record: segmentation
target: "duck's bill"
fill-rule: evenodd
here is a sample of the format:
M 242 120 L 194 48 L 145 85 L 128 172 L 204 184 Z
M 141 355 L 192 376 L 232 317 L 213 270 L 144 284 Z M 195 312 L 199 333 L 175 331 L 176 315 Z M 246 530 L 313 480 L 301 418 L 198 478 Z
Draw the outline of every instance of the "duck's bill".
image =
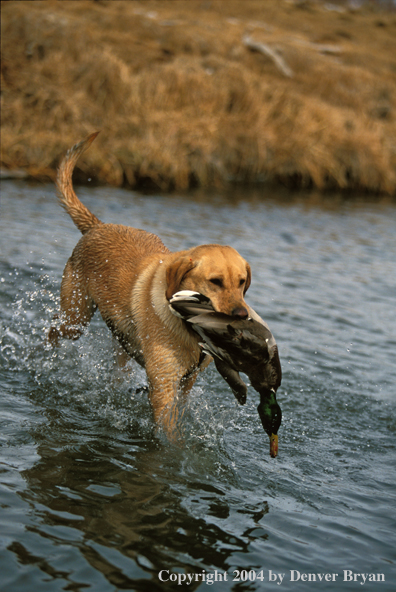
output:
M 270 455 L 273 459 L 274 458 L 277 456 L 278 452 L 278 436 L 274 434 L 273 433 L 270 437 Z

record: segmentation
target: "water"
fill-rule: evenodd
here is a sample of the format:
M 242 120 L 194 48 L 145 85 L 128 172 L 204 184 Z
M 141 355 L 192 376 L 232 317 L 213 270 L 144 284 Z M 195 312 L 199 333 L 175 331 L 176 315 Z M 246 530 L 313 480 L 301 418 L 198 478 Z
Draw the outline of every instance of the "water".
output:
M 45 346 L 44 337 L 58 303 L 60 280 L 65 263 L 80 234 L 57 203 L 52 187 L 6 182 L 2 183 L 0 292 L 1 312 L 0 589 L 6 591 L 111 591 L 204 590 L 216 576 L 215 591 L 298 590 L 394 590 L 396 585 L 395 484 L 396 210 L 395 205 L 345 203 L 329 200 L 316 205 L 306 201 L 223 198 L 143 196 L 120 190 L 79 188 L 79 196 L 103 221 L 127 223 L 159 234 L 169 248 L 177 250 L 202 243 L 216 242 L 234 245 L 251 264 L 254 278 L 246 299 L 268 323 L 278 341 L 284 376 L 278 399 L 284 413 L 279 438 L 279 457 L 273 461 L 256 409 L 258 395 L 250 389 L 246 407 L 238 407 L 231 392 L 214 368 L 207 369 L 193 389 L 183 420 L 184 440 L 171 444 L 155 426 L 145 393 L 135 389 L 146 384 L 145 374 L 133 361 L 124 372 L 114 367 L 112 338 L 98 315 L 78 342 L 65 342 L 54 352 Z M 314 574 L 330 574 L 327 581 Z M 179 586 L 186 573 L 192 577 Z

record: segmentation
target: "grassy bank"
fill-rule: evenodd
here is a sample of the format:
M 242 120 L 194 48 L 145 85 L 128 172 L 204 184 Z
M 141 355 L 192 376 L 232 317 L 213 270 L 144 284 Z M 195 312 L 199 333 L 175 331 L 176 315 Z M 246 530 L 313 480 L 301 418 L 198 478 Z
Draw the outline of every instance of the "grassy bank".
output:
M 396 194 L 396 12 L 382 11 L 372 2 L 354 10 L 311 0 L 235 0 L 84 1 L 3 2 L 2 7 L 2 119 L 1 166 L 6 169 L 21 169 L 36 178 L 53 178 L 59 159 L 68 147 L 93 131 L 103 131 L 79 164 L 77 173 L 82 181 L 87 175 L 105 183 L 134 187 L 153 186 L 166 190 L 203 186 L 219 186 L 232 182 L 254 183 L 279 181 L 294 187 L 361 190 Z

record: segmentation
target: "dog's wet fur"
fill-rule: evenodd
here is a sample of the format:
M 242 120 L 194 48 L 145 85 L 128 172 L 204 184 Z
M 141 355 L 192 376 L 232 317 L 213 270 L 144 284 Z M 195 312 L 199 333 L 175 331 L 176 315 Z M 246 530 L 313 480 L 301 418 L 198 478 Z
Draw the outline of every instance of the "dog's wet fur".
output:
M 127 226 L 103 223 L 84 206 L 75 194 L 72 183 L 72 172 L 81 153 L 88 148 L 98 134 L 95 133 L 69 150 L 61 163 L 57 178 L 57 186 L 61 203 L 83 235 L 77 244 L 65 267 L 61 287 L 60 312 L 48 335 L 49 341 L 55 346 L 61 337 L 77 340 L 97 309 L 127 354 L 144 367 L 148 378 L 150 400 L 153 408 L 155 420 L 171 431 L 173 427 L 172 403 L 178 394 L 187 394 L 193 385 L 200 370 L 207 366 L 211 359 L 209 355 L 203 360 L 198 335 L 182 320 L 171 313 L 168 302 L 172 295 L 182 289 L 194 290 L 210 298 L 214 310 L 241 319 L 248 318 L 251 310 L 244 301 L 244 295 L 251 282 L 251 267 L 234 248 L 215 244 L 197 246 L 186 251 L 170 252 L 157 235 Z

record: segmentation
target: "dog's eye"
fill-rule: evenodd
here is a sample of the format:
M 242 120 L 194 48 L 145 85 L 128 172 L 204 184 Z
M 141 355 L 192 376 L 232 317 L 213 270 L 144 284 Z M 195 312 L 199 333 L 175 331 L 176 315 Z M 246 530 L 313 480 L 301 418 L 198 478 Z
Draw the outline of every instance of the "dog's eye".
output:
M 245 279 L 241 279 L 239 283 L 240 286 L 244 285 L 246 280 Z
M 219 278 L 213 278 L 209 280 L 211 283 L 217 286 L 222 287 L 223 285 L 223 280 Z

